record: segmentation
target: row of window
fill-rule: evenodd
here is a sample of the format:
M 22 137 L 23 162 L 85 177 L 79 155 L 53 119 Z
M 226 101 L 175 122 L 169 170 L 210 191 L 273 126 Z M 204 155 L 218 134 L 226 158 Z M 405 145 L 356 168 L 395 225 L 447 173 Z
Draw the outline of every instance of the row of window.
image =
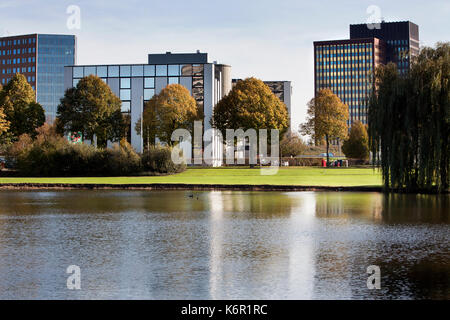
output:
M 372 78 L 370 73 L 353 73 L 353 74 L 341 72 L 317 72 L 316 75 L 319 78 L 328 80 L 331 79 L 345 80 L 362 79 L 370 79 Z
M 329 51 L 344 50 L 352 50 L 367 49 L 371 49 L 372 47 L 372 43 L 355 43 L 351 44 L 339 44 L 319 45 L 315 47 L 318 49 L 324 51 L 331 50 Z
M 328 53 L 324 54 L 318 53 L 316 55 L 317 58 L 341 58 L 345 57 L 348 58 L 352 57 L 352 58 L 361 56 L 365 56 L 370 57 L 372 54 L 372 52 L 369 52 L 364 51 L 360 52 L 350 53 L 343 52 L 345 53 Z
M 357 90 L 361 89 L 368 90 L 372 88 L 372 83 L 366 82 L 343 83 L 331 83 L 323 81 L 317 81 L 316 85 L 319 89 L 320 88 L 332 87 L 341 91 L 348 90 Z
M 128 77 L 157 76 L 188 76 L 203 75 L 203 65 L 195 64 L 186 64 L 182 65 L 144 65 L 100 66 L 73 67 L 73 78 L 81 78 L 90 75 L 96 75 L 102 78 L 111 77 Z
M 338 91 L 338 92 L 346 97 L 351 97 L 351 93 L 353 93 L 353 97 L 354 96 L 358 94 L 368 94 L 372 91 L 372 87 L 368 86 L 357 86 L 347 87 L 345 88 L 325 83 L 317 86 L 317 88 L 329 88 L 333 91 Z
M 155 88 L 155 77 L 147 77 L 145 78 L 144 79 L 144 88 Z M 131 78 L 119 78 L 120 80 L 120 88 L 126 89 L 130 89 L 131 87 Z M 199 78 L 199 79 L 194 78 L 193 81 L 193 87 L 203 87 L 203 78 Z M 168 77 L 167 80 L 168 80 L 168 84 L 179 84 L 180 82 L 180 78 L 178 77 Z M 77 78 L 73 79 L 73 86 L 75 87 L 81 79 Z M 100 78 L 106 83 L 107 83 L 107 79 L 105 78 Z
M 340 94 L 350 97 L 350 93 L 354 95 L 360 93 L 358 94 L 363 94 L 367 93 L 371 91 L 371 88 L 369 87 L 366 88 L 362 87 L 361 86 L 358 90 L 358 87 L 354 87 L 356 88 L 352 89 L 338 90 L 338 88 L 331 88 L 339 91 L 339 95 Z M 327 86 L 322 86 L 325 87 Z
M 403 39 L 401 40 L 389 40 L 386 42 L 390 45 L 408 45 L 408 40 Z
M 63 75 L 64 73 L 64 66 L 52 65 L 43 65 L 39 64 L 38 67 L 39 73 L 48 73 L 59 74 Z
M 34 66 L 32 67 L 28 67 L 16 68 L 12 68 L 2 69 L 2 74 L 13 74 L 20 73 L 31 72 L 35 72 L 35 68 Z
M 39 49 L 39 54 L 42 55 L 48 55 L 52 56 L 59 55 L 64 55 L 73 54 L 73 49 L 66 46 L 41 46 L 40 44 Z
M 43 46 L 44 45 L 53 46 L 68 45 L 73 46 L 75 43 L 75 37 L 73 36 L 50 35 L 49 35 L 39 35 L 39 47 Z
M 14 59 L 0 60 L 2 61 L 2 65 L 11 65 L 17 64 L 30 63 L 35 62 L 35 57 L 29 57 L 27 58 L 20 58 Z
M 0 41 L 0 47 L 15 45 L 20 45 L 36 43 L 36 38 L 26 38 L 24 39 L 20 39 L 8 40 Z
M 316 68 L 316 73 L 319 74 L 334 74 L 339 73 L 348 74 L 352 73 L 354 74 L 361 73 L 365 74 L 369 73 L 372 69 L 372 67 L 370 66 L 359 66 L 361 67 L 357 67 L 347 68 L 341 67 L 335 68 L 337 67 L 329 68 Z
M 36 52 L 36 48 L 34 47 L 30 48 L 14 49 L 4 50 L 0 50 L 0 56 L 4 56 L 15 55 L 35 53 Z
M 372 60 L 370 59 L 359 59 L 361 60 L 353 61 L 344 61 L 340 60 L 336 61 L 329 61 L 317 60 L 317 64 L 316 62 L 317 67 L 325 66 L 342 65 L 347 65 L 347 67 L 351 66 L 355 66 L 355 67 L 364 65 L 371 64 Z
M 1 80 L 1 84 L 3 85 L 6 85 L 11 79 L 12 78 L 4 78 Z M 27 78 L 28 82 L 33 82 L 35 81 L 35 77 L 33 76 L 28 76 Z M 35 90 L 35 86 L 33 84 L 32 86 L 33 90 Z
M 369 86 L 373 85 L 371 81 L 355 81 L 357 80 L 351 81 L 344 81 L 332 80 L 328 80 L 318 79 L 317 81 L 317 85 L 319 86 L 326 85 L 330 85 L 340 87 L 362 87 Z
M 69 65 L 74 63 L 74 60 L 73 55 L 66 55 L 68 56 L 52 57 L 47 57 L 39 56 L 38 59 L 38 63 L 47 64 L 59 64 L 64 66 Z

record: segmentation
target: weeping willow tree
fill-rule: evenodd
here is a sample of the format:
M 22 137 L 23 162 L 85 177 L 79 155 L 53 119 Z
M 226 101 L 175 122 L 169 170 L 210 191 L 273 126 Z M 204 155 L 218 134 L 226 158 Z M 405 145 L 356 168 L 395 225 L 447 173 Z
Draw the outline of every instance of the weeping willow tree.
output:
M 375 73 L 376 89 L 370 100 L 369 111 L 369 139 L 375 162 L 381 163 L 383 179 L 386 188 L 390 190 L 440 192 L 449 191 L 450 174 L 450 62 L 450 43 L 440 43 L 434 48 L 424 48 L 413 62 L 410 72 L 402 75 L 398 73 L 395 65 L 391 63 L 377 69 Z

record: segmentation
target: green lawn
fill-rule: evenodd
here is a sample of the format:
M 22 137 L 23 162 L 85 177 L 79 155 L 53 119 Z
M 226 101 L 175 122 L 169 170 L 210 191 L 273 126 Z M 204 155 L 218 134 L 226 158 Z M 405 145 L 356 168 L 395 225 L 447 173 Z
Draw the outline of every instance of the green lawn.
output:
M 276 175 L 261 175 L 260 169 L 238 168 L 197 168 L 189 169 L 182 173 L 174 175 L 166 176 L 130 177 L 109 177 L 43 178 L 0 178 L 0 184 L 5 183 L 56 183 L 79 184 L 140 184 L 163 183 L 204 184 L 217 184 L 280 185 L 319 186 L 381 186 L 381 176 L 378 170 L 374 170 L 370 168 L 328 168 L 292 167 L 290 168 L 280 168 Z

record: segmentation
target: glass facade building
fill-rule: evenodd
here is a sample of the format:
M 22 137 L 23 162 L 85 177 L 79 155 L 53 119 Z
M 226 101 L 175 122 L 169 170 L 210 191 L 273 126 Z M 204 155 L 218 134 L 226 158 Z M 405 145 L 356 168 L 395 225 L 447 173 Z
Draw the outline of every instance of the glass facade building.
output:
M 64 93 L 64 66 L 68 65 L 72 65 L 76 63 L 76 38 L 72 35 L 60 35 L 33 34 L 29 35 L 25 35 L 0 38 L 0 83 L 4 85 L 17 73 L 23 74 L 34 90 L 36 94 L 36 101 L 42 105 L 45 111 L 47 121 L 52 122 L 56 115 L 57 106 Z
M 392 62 L 396 64 L 400 73 L 406 73 L 409 69 L 411 59 L 419 54 L 419 26 L 409 21 L 402 21 L 400 22 L 382 22 L 379 29 L 375 28 L 372 29 L 368 28 L 366 24 L 360 24 L 350 25 L 350 39 L 374 37 L 386 42 L 386 58 L 387 62 Z
M 385 64 L 391 62 L 395 63 L 400 73 L 405 73 L 409 70 L 411 60 L 419 51 L 419 27 L 413 23 L 409 21 L 405 22 L 382 22 L 379 29 L 370 29 L 367 24 L 350 25 L 350 39 L 344 40 L 320 41 L 314 42 L 314 69 L 315 93 L 324 88 L 330 88 L 349 108 L 349 127 L 357 120 L 367 125 L 368 105 L 368 100 L 372 91 L 375 90 L 374 71 L 379 64 Z
M 167 54 L 150 54 L 148 64 L 106 65 L 65 66 L 64 89 L 75 87 L 80 79 L 86 76 L 95 75 L 101 78 L 122 101 L 122 112 L 130 118 L 131 128 L 130 142 L 136 150 L 142 150 L 142 139 L 134 130 L 135 126 L 141 115 L 143 104 L 157 94 L 169 84 L 180 84 L 187 88 L 196 101 L 199 108 L 205 114 L 204 125 L 204 130 L 209 129 L 213 109 L 219 100 L 231 90 L 231 66 L 214 63 L 208 63 L 206 53 L 179 54 L 165 53 Z
M 360 121 L 367 125 L 368 99 L 374 87 L 373 72 L 377 65 L 385 62 L 384 58 L 385 46 L 384 42 L 374 38 L 367 39 L 346 40 L 332 41 L 322 41 L 314 42 L 315 80 L 315 92 L 325 88 L 331 89 L 349 108 L 349 119 L 348 124 L 350 127 L 353 122 Z
M 51 35 L 37 34 L 37 77 L 36 90 L 37 100 L 44 108 L 47 118 L 50 122 L 55 119 L 58 105 L 64 94 L 64 66 L 75 64 L 75 36 L 65 35 Z

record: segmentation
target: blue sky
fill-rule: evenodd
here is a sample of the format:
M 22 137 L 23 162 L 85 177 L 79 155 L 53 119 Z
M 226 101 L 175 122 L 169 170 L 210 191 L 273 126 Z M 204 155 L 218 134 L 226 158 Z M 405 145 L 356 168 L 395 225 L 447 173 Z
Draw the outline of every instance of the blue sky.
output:
M 387 21 L 400 21 L 409 20 L 419 25 L 421 45 L 433 45 L 438 41 L 450 41 L 450 0 L 420 1 L 414 0 L 366 1 L 362 0 L 356 1 L 232 0 L 175 0 L 167 1 L 157 0 L 139 1 L 135 0 L 109 1 L 103 0 L 75 1 L 1 0 L 0 5 L 0 36 L 34 33 L 60 33 L 77 35 L 78 43 L 77 63 L 82 64 L 119 63 L 146 63 L 147 53 L 208 51 L 210 60 L 231 65 L 233 78 L 242 78 L 253 76 L 265 80 L 291 80 L 293 87 L 293 117 L 295 126 L 304 120 L 307 101 L 313 97 L 313 40 L 342 39 L 349 37 L 349 23 L 366 23 L 370 15 L 366 11 L 369 6 L 375 5 L 380 8 L 382 17 Z M 78 5 L 81 10 L 81 29 L 68 30 L 66 22 L 69 16 L 66 12 L 68 5 Z

